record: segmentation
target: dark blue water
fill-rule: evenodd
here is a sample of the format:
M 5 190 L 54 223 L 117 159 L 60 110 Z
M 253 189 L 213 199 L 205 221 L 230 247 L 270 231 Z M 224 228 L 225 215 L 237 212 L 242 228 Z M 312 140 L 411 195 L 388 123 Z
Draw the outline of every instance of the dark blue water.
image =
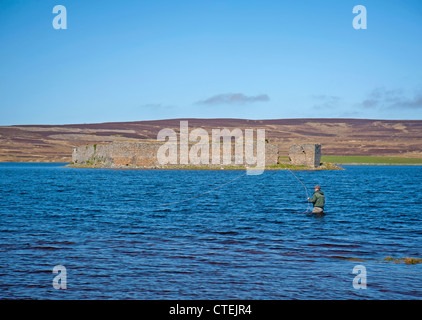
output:
M 422 258 L 421 199 L 422 166 L 347 166 L 341 171 L 294 172 L 311 190 L 315 184 L 320 184 L 327 197 L 326 216 L 318 217 L 302 213 L 307 207 L 305 188 L 287 171 L 267 171 L 261 176 L 244 176 L 220 188 L 185 202 L 175 203 L 201 194 L 241 175 L 241 171 L 194 171 L 75 169 L 63 167 L 59 164 L 28 164 L 2 163 L 0 167 L 0 299 L 314 299 L 422 299 L 422 264 L 412 265 L 384 261 L 387 256 L 398 258 L 411 257 Z M 67 289 L 54 290 L 52 269 L 57 265 L 65 265 L 67 273 Z M 367 274 L 367 289 L 353 288 L 353 268 L 357 265 L 365 266 Z

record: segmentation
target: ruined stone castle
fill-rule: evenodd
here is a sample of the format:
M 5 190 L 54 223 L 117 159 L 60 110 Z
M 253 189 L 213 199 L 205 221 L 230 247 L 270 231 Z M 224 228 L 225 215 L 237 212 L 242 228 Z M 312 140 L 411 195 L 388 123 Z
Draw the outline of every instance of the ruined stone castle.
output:
M 73 149 L 72 158 L 73 164 L 90 166 L 99 165 L 112 168 L 131 167 L 159 168 L 164 166 L 158 162 L 157 155 L 161 146 L 163 146 L 162 142 L 153 141 L 135 142 L 115 142 L 108 144 L 99 144 L 79 146 Z M 302 145 L 294 145 L 290 147 L 289 153 L 290 163 L 294 165 L 303 165 L 314 168 L 319 167 L 321 159 L 321 145 L 315 144 L 306 144 Z M 273 166 L 279 164 L 279 151 L 278 146 L 269 143 L 265 143 L 265 166 Z M 239 166 L 248 165 L 244 161 L 240 163 L 234 160 L 238 152 L 234 144 L 232 144 L 232 150 L 231 154 L 232 160 L 229 164 L 225 163 L 213 164 L 211 160 L 206 166 L 214 167 L 235 166 Z M 198 165 L 192 164 L 188 166 L 205 166 L 202 164 Z M 241 152 L 246 152 L 243 148 Z M 209 155 L 211 158 L 211 151 Z

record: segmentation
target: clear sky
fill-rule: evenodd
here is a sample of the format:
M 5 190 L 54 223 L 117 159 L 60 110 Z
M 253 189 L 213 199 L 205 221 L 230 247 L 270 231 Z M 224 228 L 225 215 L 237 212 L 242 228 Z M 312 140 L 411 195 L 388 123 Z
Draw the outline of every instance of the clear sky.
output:
M 38 1 L 0 0 L 0 125 L 27 124 L 59 124 L 149 120 L 173 118 L 244 118 L 248 119 L 311 118 L 422 119 L 422 0 L 342 1 L 224 0 L 158 0 L 118 1 L 72 0 Z M 54 5 L 64 5 L 67 10 L 67 30 L 57 30 L 52 26 Z M 354 30 L 352 23 L 355 16 L 352 11 L 355 5 L 364 5 L 367 10 L 367 30 Z

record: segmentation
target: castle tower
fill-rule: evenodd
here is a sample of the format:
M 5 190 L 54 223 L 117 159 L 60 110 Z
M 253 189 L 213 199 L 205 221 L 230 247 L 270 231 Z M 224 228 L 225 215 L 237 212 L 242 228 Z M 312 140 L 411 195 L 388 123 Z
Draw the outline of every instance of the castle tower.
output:
M 291 164 L 296 165 L 303 165 L 314 168 L 319 167 L 321 162 L 321 144 L 304 144 L 302 145 L 294 145 L 290 146 L 289 151 L 289 157 Z

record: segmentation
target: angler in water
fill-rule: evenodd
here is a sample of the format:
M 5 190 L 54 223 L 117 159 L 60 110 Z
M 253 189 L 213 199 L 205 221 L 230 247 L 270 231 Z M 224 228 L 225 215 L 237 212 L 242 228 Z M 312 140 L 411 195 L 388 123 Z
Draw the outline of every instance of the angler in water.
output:
M 324 214 L 325 197 L 324 193 L 319 185 L 316 185 L 314 188 L 315 191 L 312 198 L 310 198 L 308 197 L 309 202 L 313 203 L 313 209 L 312 213 L 320 214 Z

